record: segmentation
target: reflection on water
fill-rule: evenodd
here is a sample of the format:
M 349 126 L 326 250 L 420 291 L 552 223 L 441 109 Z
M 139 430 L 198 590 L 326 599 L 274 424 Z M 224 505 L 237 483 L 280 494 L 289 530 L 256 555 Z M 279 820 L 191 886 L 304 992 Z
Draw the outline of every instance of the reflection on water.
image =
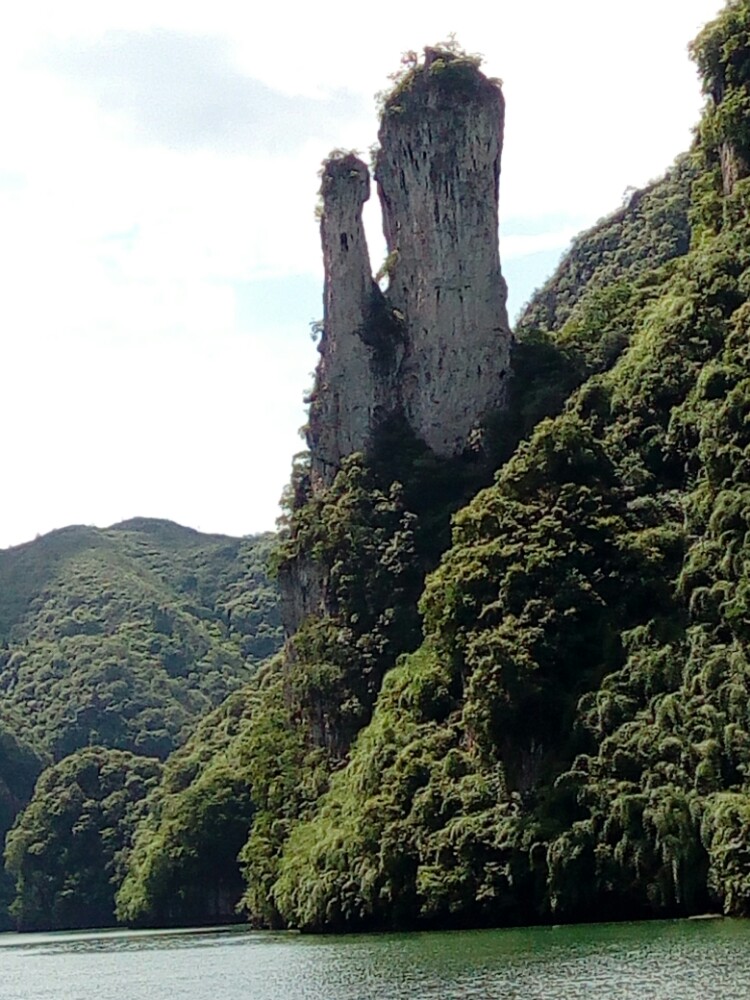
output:
M 341 937 L 302 937 L 292 934 L 253 933 L 243 928 L 148 932 L 82 932 L 71 934 L 0 935 L 0 997 L 16 1000 L 250 1000 L 460 1000 L 578 1000 L 585 997 L 610 1000 L 746 1000 L 750 995 L 750 924 L 736 921 L 698 921 L 434 934 L 402 934 Z
M 220 940 L 222 944 L 230 944 L 233 935 L 238 945 L 246 943 L 249 930 L 244 925 L 225 928 L 199 928 L 140 931 L 119 929 L 17 934 L 13 933 L 0 933 L 0 962 L 3 956 L 3 948 L 30 950 L 40 955 L 50 955 L 61 952 L 73 952 L 167 950 L 182 948 L 191 949 L 202 947 L 210 947 Z

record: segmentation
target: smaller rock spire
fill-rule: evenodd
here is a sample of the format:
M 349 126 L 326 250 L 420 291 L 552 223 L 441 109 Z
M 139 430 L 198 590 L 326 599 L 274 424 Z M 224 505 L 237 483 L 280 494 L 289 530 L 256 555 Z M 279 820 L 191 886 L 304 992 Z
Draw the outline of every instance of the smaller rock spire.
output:
M 319 346 L 320 356 L 310 408 L 308 439 L 311 452 L 313 485 L 331 483 L 345 455 L 368 449 L 376 423 L 394 409 L 393 373 L 397 365 L 396 341 L 383 323 L 383 296 L 373 279 L 362 219 L 363 206 L 370 194 L 370 175 L 367 166 L 354 153 L 332 154 L 323 166 L 321 188 L 322 201 L 321 230 L 325 274 L 323 330 Z

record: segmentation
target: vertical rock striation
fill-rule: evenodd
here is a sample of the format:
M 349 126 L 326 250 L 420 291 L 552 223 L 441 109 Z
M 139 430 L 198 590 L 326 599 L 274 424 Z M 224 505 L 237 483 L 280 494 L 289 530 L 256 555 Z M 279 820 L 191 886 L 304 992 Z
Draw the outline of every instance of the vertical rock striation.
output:
M 399 381 L 402 411 L 414 432 L 442 457 L 461 453 L 484 414 L 502 405 L 510 341 L 506 304 L 506 287 L 501 275 L 498 242 L 498 192 L 505 106 L 500 88 L 486 79 L 469 60 L 452 58 L 447 53 L 427 48 L 424 65 L 408 88 L 387 102 L 379 134 L 380 144 L 376 172 L 388 251 L 394 261 L 387 297 L 404 318 L 408 338 Z
M 308 439 L 311 453 L 313 489 L 331 482 L 345 455 L 370 449 L 379 427 L 389 418 L 400 417 L 438 456 L 451 457 L 465 450 L 484 417 L 504 403 L 504 377 L 509 363 L 510 337 L 498 248 L 498 192 L 505 106 L 499 86 L 485 77 L 472 60 L 440 49 L 426 49 L 424 62 L 412 69 L 384 103 L 376 172 L 389 258 L 389 285 L 385 296 L 373 281 L 362 223 L 362 207 L 370 193 L 367 166 L 351 153 L 333 157 L 325 163 L 322 178 L 323 209 L 321 231 L 325 268 L 325 322 L 310 412 Z
M 317 368 L 310 409 L 309 432 L 313 482 L 327 484 L 332 481 L 343 457 L 367 449 L 377 423 L 392 410 L 395 393 L 393 378 L 398 366 L 397 330 L 389 330 L 383 296 L 373 279 L 362 219 L 362 209 L 371 192 L 368 167 L 353 154 L 328 159 L 323 168 L 321 190 L 323 205 L 321 232 L 325 273 L 323 330 L 320 345 L 321 358 Z

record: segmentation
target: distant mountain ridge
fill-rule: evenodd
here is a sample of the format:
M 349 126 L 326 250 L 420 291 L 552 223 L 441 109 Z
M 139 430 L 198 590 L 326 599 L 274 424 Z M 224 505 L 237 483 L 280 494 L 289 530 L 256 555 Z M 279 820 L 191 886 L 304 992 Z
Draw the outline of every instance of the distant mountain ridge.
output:
M 0 715 L 18 712 L 23 738 L 58 758 L 91 742 L 163 757 L 181 741 L 191 724 L 252 675 L 254 667 L 279 647 L 280 631 L 275 588 L 265 573 L 271 535 L 241 539 L 201 533 L 165 520 L 137 518 L 103 529 L 79 525 L 60 529 L 29 543 L 0 552 Z

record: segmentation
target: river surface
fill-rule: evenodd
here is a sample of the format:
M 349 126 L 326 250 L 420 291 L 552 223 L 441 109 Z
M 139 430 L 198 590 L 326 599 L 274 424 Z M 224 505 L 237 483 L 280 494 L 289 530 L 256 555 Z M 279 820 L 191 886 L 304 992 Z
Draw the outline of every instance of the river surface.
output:
M 570 1000 L 750 1000 L 750 922 L 707 920 L 467 932 L 317 937 L 252 932 L 242 928 L 180 932 L 89 932 L 0 936 L 0 998 L 16 1000 L 402 1000 Z

